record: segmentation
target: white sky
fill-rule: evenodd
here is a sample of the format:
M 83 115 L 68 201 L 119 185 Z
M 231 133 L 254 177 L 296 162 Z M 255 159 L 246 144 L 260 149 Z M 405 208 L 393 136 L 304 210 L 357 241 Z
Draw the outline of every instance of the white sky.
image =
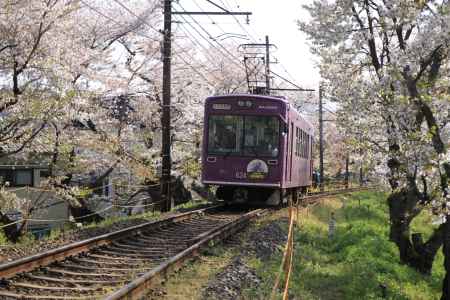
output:
M 270 42 L 276 45 L 278 50 L 272 54 L 277 58 L 280 63 L 271 65 L 272 70 L 303 87 L 317 90 L 320 78 L 318 70 L 315 66 L 316 59 L 310 52 L 305 35 L 299 30 L 295 20 L 308 18 L 308 13 L 300 6 L 312 2 L 312 0 L 280 0 L 276 1 L 262 0 L 211 0 L 214 2 L 232 11 L 247 11 L 252 12 L 250 19 L 250 25 L 245 25 L 245 16 L 237 16 L 238 19 L 248 32 L 261 43 L 265 42 L 265 35 L 269 36 Z M 210 32 L 212 36 L 217 36 L 226 32 L 240 34 L 245 34 L 244 30 L 240 27 L 232 16 L 212 16 L 211 19 L 206 16 L 195 16 L 196 20 Z M 199 11 L 199 6 L 205 11 L 219 11 L 219 9 L 214 7 L 205 0 L 179 0 L 179 2 L 186 10 L 193 11 Z M 254 42 L 241 39 L 234 39 L 235 44 Z M 232 39 L 227 39 L 222 42 L 233 42 Z M 177 5 L 174 3 L 174 10 L 177 10 Z M 219 25 L 212 25 L 212 20 Z

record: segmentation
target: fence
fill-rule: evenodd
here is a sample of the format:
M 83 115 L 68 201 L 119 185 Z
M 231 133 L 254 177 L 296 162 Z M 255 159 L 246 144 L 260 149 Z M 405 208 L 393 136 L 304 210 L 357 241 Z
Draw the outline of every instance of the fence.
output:
M 287 240 L 285 245 L 284 250 L 282 261 L 272 290 L 270 299 L 273 300 L 276 296 L 278 288 L 279 288 L 282 276 L 284 275 L 284 279 L 283 300 L 287 300 L 288 298 L 289 285 L 292 272 L 293 268 L 294 240 L 294 229 L 293 231 L 294 224 L 294 220 L 298 221 L 297 222 L 297 227 L 299 224 L 299 201 L 293 202 L 289 200 L 289 227 Z M 294 210 L 296 214 L 294 218 Z

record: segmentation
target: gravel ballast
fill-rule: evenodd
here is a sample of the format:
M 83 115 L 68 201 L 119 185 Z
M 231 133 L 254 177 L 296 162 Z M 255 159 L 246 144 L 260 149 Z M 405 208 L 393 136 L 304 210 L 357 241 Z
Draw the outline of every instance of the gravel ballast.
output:
M 235 258 L 207 284 L 202 293 L 202 299 L 219 299 L 224 300 L 241 298 L 242 291 L 246 288 L 256 288 L 261 284 L 261 279 L 256 275 L 255 271 L 246 263 L 246 259 L 254 256 L 263 261 L 268 261 L 276 252 L 281 252 L 287 239 L 287 232 L 279 225 L 287 222 L 284 218 L 270 223 L 258 229 L 250 234 L 249 238 L 242 246 L 241 254 Z

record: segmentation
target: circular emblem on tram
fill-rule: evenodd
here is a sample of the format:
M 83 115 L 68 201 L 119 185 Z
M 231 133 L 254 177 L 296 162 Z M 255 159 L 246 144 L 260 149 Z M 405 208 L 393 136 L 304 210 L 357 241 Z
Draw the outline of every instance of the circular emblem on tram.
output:
M 252 179 L 263 179 L 267 176 L 268 172 L 268 168 L 267 164 L 263 161 L 258 159 L 253 159 L 255 160 L 250 161 L 248 165 L 247 166 L 247 178 Z

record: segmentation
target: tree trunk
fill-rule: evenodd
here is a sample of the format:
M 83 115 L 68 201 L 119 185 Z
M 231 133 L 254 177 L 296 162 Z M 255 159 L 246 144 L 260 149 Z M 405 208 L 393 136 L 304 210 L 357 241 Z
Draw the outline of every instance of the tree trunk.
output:
M 443 284 L 441 300 L 450 300 L 450 216 L 447 216 L 446 221 L 444 225 L 445 229 L 445 235 L 443 248 L 444 260 L 444 266 L 446 273 L 443 282 Z
M 8 226 L 4 227 L 3 226 L 3 231 L 7 239 L 11 242 L 16 243 L 19 239 L 21 235 L 21 231 L 18 230 L 16 224 Z M 5 225 L 6 225 L 13 222 L 15 222 L 8 217 L 0 212 L 0 224 Z
M 431 274 L 432 266 L 436 254 L 443 242 L 444 226 L 442 225 L 437 229 L 425 244 L 422 240 L 421 234 L 417 233 L 411 235 L 410 230 L 410 224 L 414 217 L 415 217 L 421 212 L 416 206 L 419 200 L 416 191 L 409 189 L 404 189 L 397 192 L 393 192 L 388 198 L 390 217 L 390 238 L 397 246 L 399 250 L 401 262 L 406 264 L 423 274 Z

